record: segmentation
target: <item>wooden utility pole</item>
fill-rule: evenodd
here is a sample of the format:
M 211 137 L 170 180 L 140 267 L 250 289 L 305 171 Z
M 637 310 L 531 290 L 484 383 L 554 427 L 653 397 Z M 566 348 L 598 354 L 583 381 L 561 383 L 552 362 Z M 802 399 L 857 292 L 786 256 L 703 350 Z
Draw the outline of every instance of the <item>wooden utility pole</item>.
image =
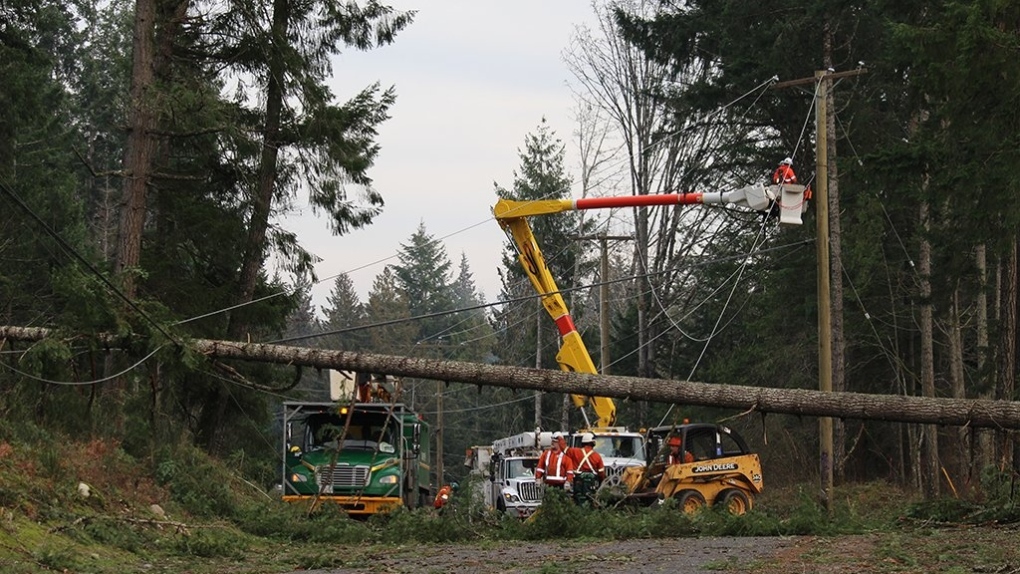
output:
M 610 337 L 611 326 L 609 306 L 609 273 L 608 240 L 632 240 L 632 236 L 610 236 L 603 233 L 591 236 L 578 236 L 577 240 L 598 240 L 600 244 L 600 287 L 599 291 L 600 327 L 600 363 L 599 370 L 601 374 L 606 375 L 610 374 Z
M 537 299 L 538 309 L 536 328 L 536 338 L 535 369 L 542 369 L 542 332 L 545 321 L 544 310 L 541 299 Z M 534 396 L 534 425 L 537 430 L 542 427 L 542 392 L 536 392 Z
M 444 483 L 444 468 L 443 455 L 444 439 L 443 408 L 443 399 L 444 383 L 441 381 L 437 381 L 437 390 L 436 403 L 437 407 L 436 430 L 436 470 L 437 480 L 436 489 L 441 488 Z
M 817 71 L 815 75 L 817 82 L 815 98 L 816 116 L 816 175 L 817 197 L 815 201 L 817 212 L 816 222 L 818 317 L 819 358 L 818 363 L 819 391 L 832 392 L 832 345 L 830 291 L 830 275 L 827 135 L 826 123 L 828 82 L 826 78 L 827 71 Z M 819 424 L 820 483 L 823 506 L 832 513 L 833 467 L 833 426 L 831 417 L 820 417 Z
M 816 184 L 814 202 L 816 209 L 816 222 L 818 325 L 818 367 L 819 391 L 832 393 L 832 339 L 830 289 L 830 275 L 831 267 L 829 247 L 828 162 L 827 121 L 827 101 L 830 82 L 834 79 L 867 73 L 864 68 L 854 70 L 836 73 L 831 70 L 818 70 L 813 77 L 776 83 L 772 88 L 782 88 L 815 83 L 816 135 Z M 831 417 L 819 417 L 819 445 L 821 502 L 828 511 L 832 512 L 833 468 L 833 422 Z

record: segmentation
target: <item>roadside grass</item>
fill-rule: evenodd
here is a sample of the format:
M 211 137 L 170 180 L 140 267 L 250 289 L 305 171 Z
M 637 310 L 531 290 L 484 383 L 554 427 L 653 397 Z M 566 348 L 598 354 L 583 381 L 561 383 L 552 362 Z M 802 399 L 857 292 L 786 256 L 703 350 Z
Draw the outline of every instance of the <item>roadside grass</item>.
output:
M 415 553 L 436 544 L 453 543 L 492 547 L 511 541 L 579 541 L 708 536 L 773 536 L 806 535 L 822 537 L 876 534 L 874 559 L 918 571 L 933 563 L 951 565 L 954 559 L 975 552 L 992 563 L 1009 561 L 1008 536 L 991 543 L 954 544 L 950 532 L 967 533 L 969 523 L 1016 522 L 1019 517 L 1006 477 L 990 473 L 983 501 L 939 500 L 922 502 L 895 485 L 878 482 L 837 487 L 829 513 L 818 504 L 815 484 L 789 485 L 766 491 L 748 514 L 738 517 L 711 508 L 690 516 L 681 512 L 670 501 L 649 507 L 621 505 L 596 508 L 577 507 L 563 492 L 551 492 L 537 515 L 523 522 L 487 509 L 469 496 L 458 496 L 441 514 L 430 508 L 398 511 L 366 520 L 353 520 L 333 505 L 325 504 L 314 512 L 274 499 L 236 471 L 190 446 L 165 447 L 146 460 L 133 459 L 116 442 L 96 440 L 80 443 L 45 434 L 29 442 L 0 431 L 0 564 L 2 572 L 78 572 L 102 574 L 127 571 L 218 573 L 325 569 L 356 565 L 395 548 Z M 822 562 L 827 558 L 822 544 L 814 555 Z M 88 484 L 88 496 L 79 491 L 80 483 Z

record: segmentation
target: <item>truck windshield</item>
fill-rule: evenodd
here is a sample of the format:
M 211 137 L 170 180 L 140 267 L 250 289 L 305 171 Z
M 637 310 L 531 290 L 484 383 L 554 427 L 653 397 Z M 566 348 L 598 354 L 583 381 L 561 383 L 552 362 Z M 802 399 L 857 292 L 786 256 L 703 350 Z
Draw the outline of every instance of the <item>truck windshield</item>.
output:
M 534 477 L 534 470 L 538 462 L 538 458 L 523 458 L 519 459 L 511 459 L 507 461 L 507 478 L 511 479 L 529 477 Z
M 347 450 L 378 450 L 384 453 L 395 453 L 394 438 L 394 424 L 392 418 L 389 425 L 385 416 L 353 416 L 345 434 L 344 430 L 346 419 L 336 415 L 317 415 L 309 416 L 306 422 L 306 449 L 310 451 L 320 449 L 336 449 L 342 439 L 342 449 Z
M 604 457 L 623 458 L 632 458 L 644 461 L 644 450 L 642 438 L 635 436 L 598 436 L 596 439 L 595 450 Z

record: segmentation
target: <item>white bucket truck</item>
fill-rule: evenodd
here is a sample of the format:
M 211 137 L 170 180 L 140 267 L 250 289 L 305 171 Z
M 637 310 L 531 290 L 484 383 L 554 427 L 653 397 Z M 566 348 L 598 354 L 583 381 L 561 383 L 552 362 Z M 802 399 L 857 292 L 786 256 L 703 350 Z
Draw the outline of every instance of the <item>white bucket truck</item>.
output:
M 535 480 L 535 471 L 541 451 L 550 446 L 552 438 L 552 432 L 530 431 L 499 439 L 493 442 L 488 486 L 485 499 L 489 506 L 514 517 L 524 519 L 530 517 L 541 504 L 542 492 Z

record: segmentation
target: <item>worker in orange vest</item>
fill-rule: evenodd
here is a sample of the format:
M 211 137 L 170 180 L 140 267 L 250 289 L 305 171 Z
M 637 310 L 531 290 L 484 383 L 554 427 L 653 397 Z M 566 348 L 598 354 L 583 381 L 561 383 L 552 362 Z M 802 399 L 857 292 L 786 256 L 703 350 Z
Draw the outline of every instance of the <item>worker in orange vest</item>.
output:
M 596 442 L 593 433 L 584 433 L 581 438 L 582 448 L 572 448 L 572 452 L 569 453 L 575 464 L 575 481 L 579 473 L 589 473 L 595 475 L 600 483 L 605 479 L 605 465 L 600 453 L 594 450 Z
M 563 451 L 562 446 L 566 443 L 561 432 L 555 432 L 550 447 L 540 455 L 535 472 L 536 481 L 540 484 L 555 488 L 571 489 L 574 475 L 574 464 L 572 459 Z
M 574 457 L 575 467 L 575 472 L 573 484 L 573 494 L 575 502 L 580 505 L 588 505 L 595 502 L 595 495 L 600 485 L 605 479 L 606 474 L 604 462 L 600 453 L 595 450 L 596 441 L 592 433 L 587 432 L 581 435 L 582 448 L 575 450 L 575 456 L 581 456 L 579 460 Z
M 669 438 L 668 443 L 670 451 L 667 456 L 667 464 L 670 465 L 694 462 L 694 457 L 689 451 L 683 450 L 681 454 L 682 446 L 682 440 L 680 436 L 675 435 Z
M 434 502 L 434 507 L 440 510 L 447 504 L 448 504 L 453 494 L 458 488 L 458 483 L 452 481 L 452 483 L 442 486 L 437 493 Z
M 797 183 L 797 177 L 792 167 L 792 158 L 788 157 L 781 161 L 772 176 L 772 183 L 777 185 L 786 184 L 793 184 Z

